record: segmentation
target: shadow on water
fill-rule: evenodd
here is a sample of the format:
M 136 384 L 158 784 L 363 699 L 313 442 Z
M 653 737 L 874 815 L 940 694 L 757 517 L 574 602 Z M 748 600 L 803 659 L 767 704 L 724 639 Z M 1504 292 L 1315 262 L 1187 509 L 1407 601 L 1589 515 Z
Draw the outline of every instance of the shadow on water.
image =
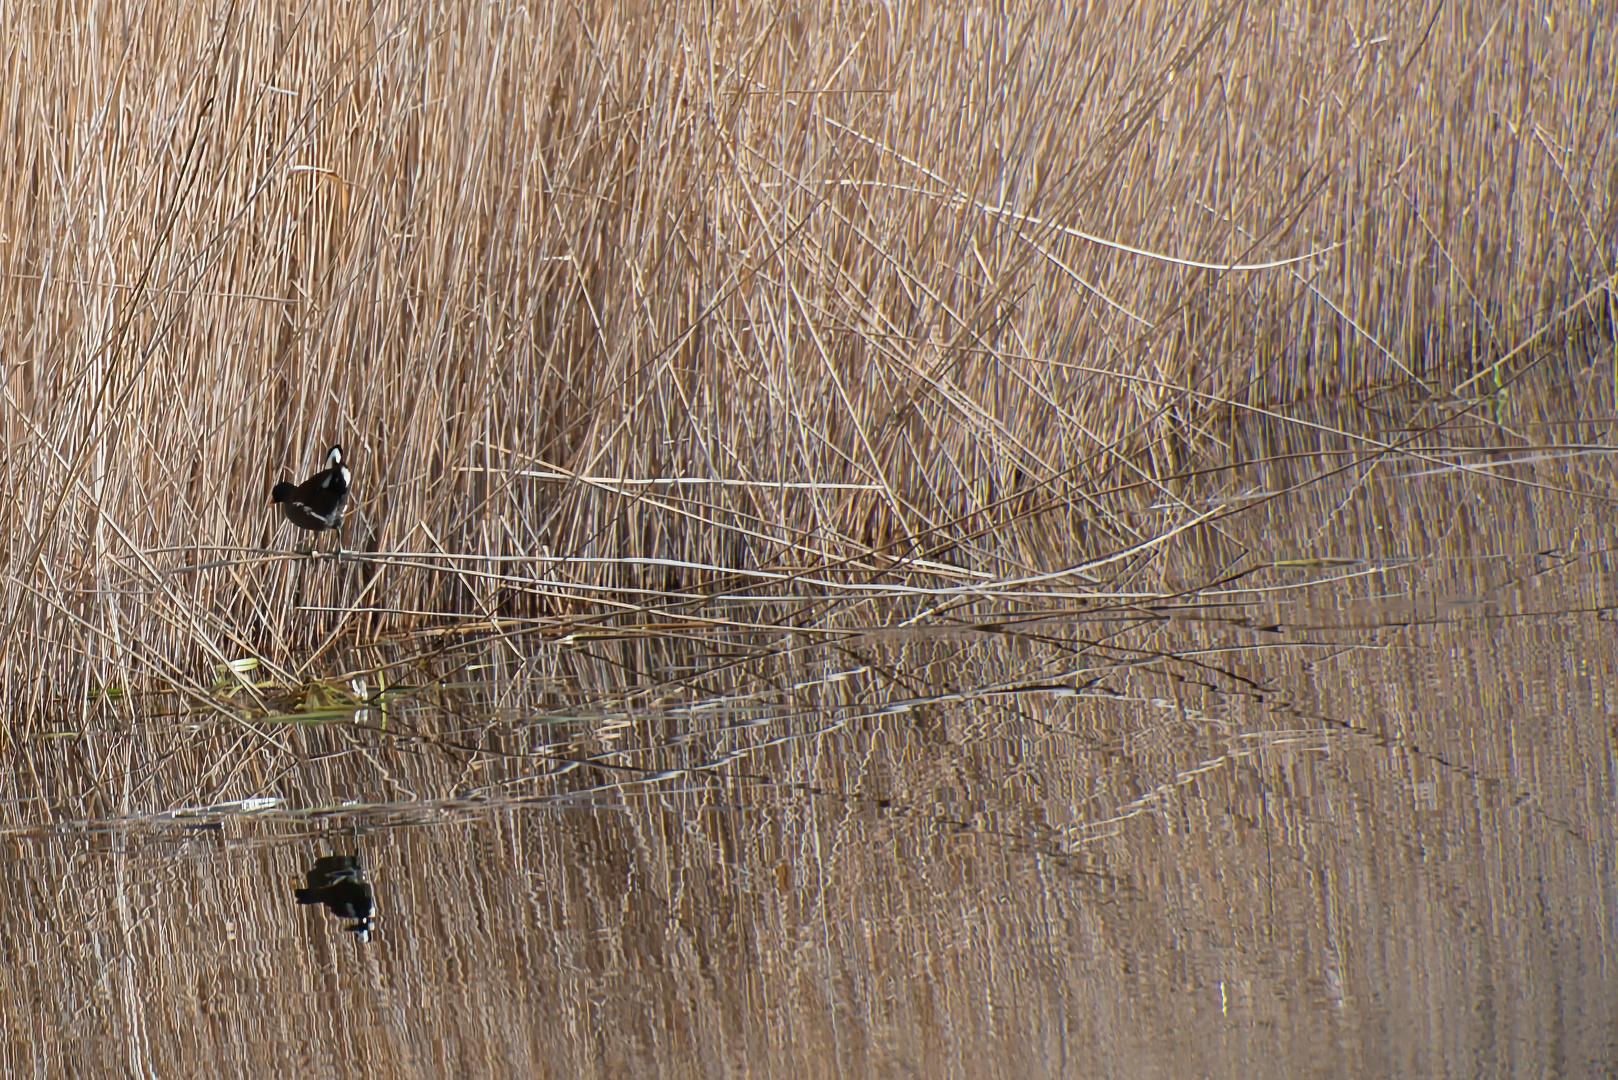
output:
M 1591 1075 L 1614 1051 L 1614 581 L 1610 430 L 1551 400 L 1539 415 L 1482 421 L 1429 454 L 1366 457 L 1365 442 L 1288 423 L 1233 429 L 1228 445 L 1249 464 L 1182 496 L 1230 512 L 1154 560 L 1011 591 L 733 599 L 560 641 L 536 631 L 418 638 L 349 653 L 327 683 L 280 693 L 273 716 L 205 716 L 177 701 L 144 702 L 141 722 L 112 729 L 66 724 L 17 743 L 5 779 L 8 854 L 0 916 L 10 1012 L 29 1002 L 33 1041 L 7 1050 L 10 1071 L 117 1071 L 132 1050 L 165 1075 L 206 1054 L 216 1075 L 249 1075 L 267 1060 L 298 1059 L 311 1075 L 543 1075 L 1114 1075 Z M 1351 422 L 1393 442 L 1412 420 L 1391 410 Z

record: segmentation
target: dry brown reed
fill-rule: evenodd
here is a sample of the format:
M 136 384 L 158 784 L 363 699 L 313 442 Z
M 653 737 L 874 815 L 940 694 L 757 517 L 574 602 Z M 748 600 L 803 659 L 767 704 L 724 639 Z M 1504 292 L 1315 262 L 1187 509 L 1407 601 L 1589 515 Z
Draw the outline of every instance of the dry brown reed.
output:
M 13 718 L 164 680 L 204 693 L 219 662 L 250 655 L 292 680 L 299 649 L 443 619 L 614 611 L 674 592 L 772 588 L 810 568 L 835 581 L 978 581 L 1061 568 L 1183 524 L 1190 512 L 1125 521 L 1085 496 L 1101 478 L 1164 475 L 1206 442 L 1201 425 L 1219 401 L 1252 405 L 1409 380 L 1440 389 L 1474 377 L 1542 327 L 1609 328 L 1618 165 L 1610 114 L 1618 82 L 1610 11 L 1460 2 L 1218 4 L 561 5 L 117 0 L 6 6 L 0 36 L 0 347 L 4 353 L 3 704 Z M 270 485 L 311 472 L 332 441 L 346 445 L 358 485 L 345 543 L 373 557 L 341 564 L 264 555 L 296 543 L 267 506 Z

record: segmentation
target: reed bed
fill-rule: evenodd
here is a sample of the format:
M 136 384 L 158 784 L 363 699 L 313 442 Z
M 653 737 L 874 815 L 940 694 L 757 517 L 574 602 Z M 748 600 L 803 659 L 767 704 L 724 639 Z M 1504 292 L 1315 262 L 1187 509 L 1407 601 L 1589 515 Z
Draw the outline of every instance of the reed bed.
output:
M 310 649 L 432 625 L 644 611 L 725 593 L 1031 580 L 1176 535 L 1196 514 L 1095 496 L 1105 486 L 1158 481 L 1219 446 L 1206 425 L 1220 411 L 1401 383 L 1432 391 L 1500 382 L 1565 336 L 1611 334 L 1617 171 L 1610 112 L 1618 85 L 1611 12 L 1473 2 L 1132 5 L 557 5 L 113 0 L 6 7 L 0 56 L 0 347 L 4 356 L 4 621 L 0 697 L 12 718 L 103 707 L 110 692 L 167 682 L 205 692 L 218 666 L 249 657 L 292 679 Z M 363 558 L 288 558 L 298 541 L 267 505 L 275 480 L 308 476 L 334 441 L 345 445 L 358 491 L 342 541 Z

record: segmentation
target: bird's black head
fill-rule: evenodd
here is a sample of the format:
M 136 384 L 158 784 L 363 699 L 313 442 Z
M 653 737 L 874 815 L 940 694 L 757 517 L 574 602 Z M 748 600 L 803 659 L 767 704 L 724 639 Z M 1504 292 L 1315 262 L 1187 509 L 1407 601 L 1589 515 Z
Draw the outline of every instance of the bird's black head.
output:
M 272 503 L 281 503 L 286 501 L 296 493 L 296 487 L 289 482 L 283 481 L 276 484 L 272 490 Z

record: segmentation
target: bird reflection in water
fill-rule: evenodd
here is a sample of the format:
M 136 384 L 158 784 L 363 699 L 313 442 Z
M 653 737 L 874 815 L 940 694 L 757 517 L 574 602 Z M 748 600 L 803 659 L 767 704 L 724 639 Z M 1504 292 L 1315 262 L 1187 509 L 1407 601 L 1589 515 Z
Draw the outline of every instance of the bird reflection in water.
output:
M 332 914 L 340 918 L 354 920 L 343 930 L 356 934 L 359 942 L 369 941 L 374 907 L 372 886 L 366 881 L 357 856 L 325 856 L 318 858 L 306 875 L 307 888 L 295 889 L 295 897 L 298 904 L 324 904 Z

